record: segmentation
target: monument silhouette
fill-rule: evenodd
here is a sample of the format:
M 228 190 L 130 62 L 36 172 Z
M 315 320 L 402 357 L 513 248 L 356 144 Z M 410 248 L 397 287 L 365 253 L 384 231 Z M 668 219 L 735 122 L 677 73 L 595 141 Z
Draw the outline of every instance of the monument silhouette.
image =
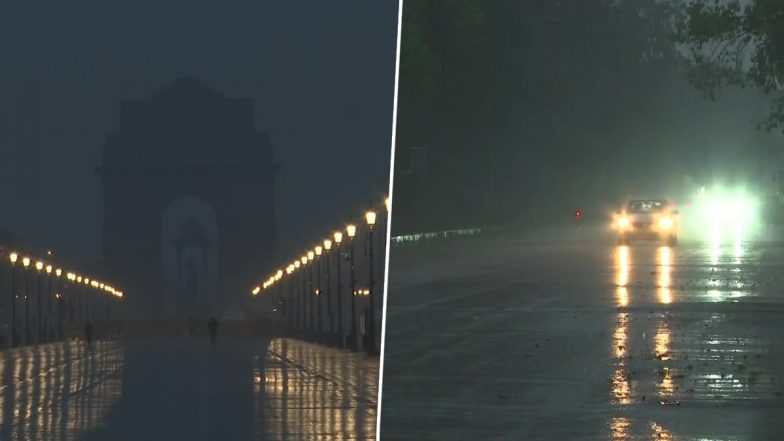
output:
M 249 289 L 257 279 L 259 272 L 275 262 L 276 233 L 273 195 L 276 167 L 268 133 L 256 130 L 254 123 L 254 102 L 250 99 L 227 98 L 196 79 L 181 77 L 146 99 L 121 102 L 119 132 L 107 135 L 102 165 L 97 168 L 103 187 L 103 268 L 124 290 L 132 318 L 205 318 L 247 301 Z

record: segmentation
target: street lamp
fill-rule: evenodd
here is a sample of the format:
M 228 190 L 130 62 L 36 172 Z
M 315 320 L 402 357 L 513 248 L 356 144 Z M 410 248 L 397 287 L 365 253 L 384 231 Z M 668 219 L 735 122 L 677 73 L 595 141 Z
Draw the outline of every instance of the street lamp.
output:
M 41 308 L 42 300 L 42 282 L 41 278 L 42 270 L 44 267 L 44 263 L 41 261 L 37 261 L 35 264 L 37 275 L 38 283 L 36 315 L 36 342 L 40 343 L 42 339 L 42 306 Z
M 90 310 L 89 306 L 90 300 L 90 294 L 89 290 L 82 286 L 81 291 L 83 295 L 83 307 L 84 305 L 83 317 L 86 325 L 90 320 Z M 91 282 L 90 278 L 84 277 L 83 282 L 84 286 L 89 287 Z
M 315 247 L 315 253 L 317 257 L 317 285 L 316 292 L 318 308 L 318 333 L 322 333 L 322 312 L 321 279 L 321 267 L 322 265 L 320 257 L 323 251 L 323 249 L 320 245 Z
M 282 304 L 282 314 L 287 320 L 290 328 L 291 326 L 291 316 L 290 311 L 292 296 L 292 279 L 291 275 L 294 270 L 293 264 L 289 264 L 286 268 L 287 281 L 288 289 L 288 293 L 284 296 L 285 300 Z
M 356 300 L 353 294 L 356 289 L 354 252 L 354 238 L 356 234 L 356 225 L 350 224 L 345 228 L 350 239 L 349 243 L 350 251 L 350 292 L 352 293 L 351 298 L 351 329 L 350 336 L 351 340 L 350 345 L 352 350 L 357 350 L 357 336 L 356 313 Z
M 45 331 L 45 338 L 47 342 L 51 341 L 51 331 L 52 309 L 52 281 L 51 276 L 53 269 L 52 265 L 47 265 L 45 268 L 47 276 L 47 283 L 48 289 L 47 293 L 48 305 L 48 310 Z
M 12 322 L 11 348 L 15 348 L 18 341 L 16 325 L 16 298 L 17 294 L 16 291 L 16 266 L 15 266 L 19 256 L 16 252 L 13 252 L 8 256 L 12 266 L 12 273 L 11 277 L 12 281 L 11 300 Z
M 29 316 L 29 273 L 28 269 L 30 265 L 31 261 L 29 257 L 23 257 L 22 262 L 25 272 L 25 292 L 24 296 L 25 306 L 25 345 L 30 343 Z
M 303 304 L 302 295 L 305 291 L 305 283 L 302 277 L 302 271 L 296 271 L 299 275 L 299 279 L 302 283 L 301 290 L 297 287 L 295 294 L 295 302 L 297 305 L 297 316 L 295 322 L 299 325 L 296 327 L 301 329 L 304 325 L 302 319 L 306 315 L 303 311 Z M 298 270 L 302 265 L 302 259 L 294 260 L 294 267 Z M 296 295 L 296 292 L 299 292 L 299 295 Z M 307 258 L 304 260 L 307 261 Z
M 56 338 L 60 340 L 62 333 L 62 296 L 59 294 L 62 289 L 62 285 L 60 277 L 62 276 L 63 270 L 58 268 L 54 271 L 57 279 L 56 296 L 56 316 L 57 320 L 56 333 Z
M 85 301 L 80 294 L 83 277 L 81 275 L 77 275 L 76 280 L 76 285 L 72 285 L 74 291 L 72 296 L 74 299 L 73 304 L 74 302 L 74 317 L 76 322 L 79 323 L 82 314 L 81 303 Z
M 300 274 L 301 286 L 300 297 L 301 313 L 300 318 L 301 324 L 300 329 L 304 331 L 307 327 L 307 293 L 306 280 L 305 275 L 306 271 L 305 266 L 308 261 L 307 256 L 302 256 L 300 259 L 302 271 L 301 269 Z
M 308 328 L 312 332 L 315 327 L 314 313 L 315 315 L 314 301 L 313 297 L 314 297 L 313 269 L 313 265 L 309 265 L 309 284 L 307 299 L 309 305 L 308 318 L 309 325 Z M 314 259 L 315 255 L 313 251 L 308 251 L 307 254 L 308 263 L 312 263 Z
M 337 286 L 337 304 L 338 314 L 337 320 L 338 324 L 337 328 L 339 346 L 343 347 L 345 335 L 343 330 L 342 305 L 342 296 L 341 273 L 341 256 L 340 249 L 343 233 L 337 230 L 333 235 L 337 250 L 336 256 Z
M 372 354 L 376 354 L 375 321 L 375 314 L 374 295 L 375 289 L 374 268 L 375 264 L 374 260 L 373 237 L 373 231 L 376 221 L 376 213 L 372 210 L 366 212 L 365 216 L 368 227 L 369 257 L 369 302 L 367 351 Z
M 329 253 L 331 249 L 332 245 L 332 241 L 326 238 L 323 242 L 324 246 L 326 263 L 326 294 L 328 325 L 328 334 L 333 335 L 334 331 L 334 320 L 332 308 L 331 291 L 331 274 L 329 257 Z

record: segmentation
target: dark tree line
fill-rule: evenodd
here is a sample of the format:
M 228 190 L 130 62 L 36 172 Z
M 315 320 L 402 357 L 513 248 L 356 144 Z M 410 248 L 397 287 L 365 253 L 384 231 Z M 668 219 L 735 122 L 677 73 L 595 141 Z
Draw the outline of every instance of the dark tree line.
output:
M 426 0 L 404 3 L 397 137 L 394 226 L 395 232 L 507 222 L 536 223 L 560 214 L 568 200 L 610 185 L 619 166 L 618 152 L 643 133 L 655 132 L 658 124 L 666 124 L 666 102 L 663 86 L 676 72 L 678 54 L 671 38 L 678 5 L 650 0 L 609 1 L 601 0 L 570 0 L 538 2 L 461 0 Z M 428 148 L 427 173 L 417 173 L 415 146 Z M 657 154 L 640 150 L 640 156 Z

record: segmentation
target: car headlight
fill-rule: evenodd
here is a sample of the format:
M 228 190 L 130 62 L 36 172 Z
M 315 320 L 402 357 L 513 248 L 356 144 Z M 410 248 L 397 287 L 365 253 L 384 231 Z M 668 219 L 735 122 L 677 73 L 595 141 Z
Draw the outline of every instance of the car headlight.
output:
M 628 217 L 624 216 L 617 218 L 617 224 L 619 228 L 624 229 L 628 228 L 630 225 L 630 221 Z
M 669 229 L 673 227 L 673 222 L 671 218 L 668 217 L 664 217 L 658 220 L 660 221 L 658 222 L 659 228 L 664 229 Z

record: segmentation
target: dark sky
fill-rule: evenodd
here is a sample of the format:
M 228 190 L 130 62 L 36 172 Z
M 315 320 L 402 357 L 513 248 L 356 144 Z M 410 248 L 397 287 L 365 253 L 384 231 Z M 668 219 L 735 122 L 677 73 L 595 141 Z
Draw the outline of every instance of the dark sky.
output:
M 131 2 L 82 1 L 66 2 L 49 0 L 40 2 L 3 2 L 0 6 L 0 189 L 0 228 L 10 229 L 31 245 L 54 247 L 85 262 L 99 259 L 102 215 L 100 181 L 93 168 L 100 163 L 105 134 L 117 130 L 121 99 L 145 99 L 180 75 L 196 77 L 229 97 L 248 97 L 256 100 L 256 128 L 269 131 L 277 160 L 282 165 L 275 192 L 281 256 L 286 258 L 313 242 L 333 224 L 341 224 L 374 198 L 380 202 L 387 190 L 393 103 L 398 2 L 394 1 L 247 1 L 139 0 Z

